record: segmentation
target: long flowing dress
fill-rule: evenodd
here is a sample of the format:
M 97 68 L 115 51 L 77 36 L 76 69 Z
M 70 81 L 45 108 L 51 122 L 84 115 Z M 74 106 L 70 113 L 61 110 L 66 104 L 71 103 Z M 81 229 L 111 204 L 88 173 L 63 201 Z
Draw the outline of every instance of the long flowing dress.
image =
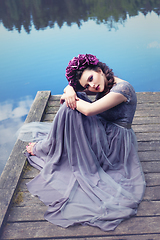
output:
M 145 189 L 145 181 L 141 166 L 137 152 L 137 143 L 136 138 L 131 126 L 137 104 L 136 94 L 132 86 L 128 82 L 124 81 L 117 84 L 110 91 L 120 93 L 127 97 L 127 102 L 124 102 L 113 108 L 95 116 L 86 116 L 79 112 L 66 107 L 65 103 L 62 104 L 54 119 L 51 129 L 46 138 L 36 143 L 33 149 L 35 156 L 27 155 L 30 164 L 40 170 L 40 174 L 27 184 L 28 190 L 34 195 L 38 196 L 48 207 L 45 217 L 51 223 L 64 227 L 77 224 L 96 226 L 105 231 L 114 230 L 120 222 L 136 214 L 138 205 L 141 201 L 143 197 Z M 80 92 L 78 96 L 87 101 L 90 100 Z

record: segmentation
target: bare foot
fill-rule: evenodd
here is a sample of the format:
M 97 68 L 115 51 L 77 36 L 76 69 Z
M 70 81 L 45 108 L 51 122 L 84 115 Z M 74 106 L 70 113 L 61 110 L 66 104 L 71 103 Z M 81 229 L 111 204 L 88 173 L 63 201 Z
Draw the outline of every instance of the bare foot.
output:
M 29 143 L 29 146 L 26 146 L 26 148 L 27 152 L 31 154 L 31 155 L 35 155 L 33 153 L 33 146 L 37 143 L 33 142 L 35 143 Z

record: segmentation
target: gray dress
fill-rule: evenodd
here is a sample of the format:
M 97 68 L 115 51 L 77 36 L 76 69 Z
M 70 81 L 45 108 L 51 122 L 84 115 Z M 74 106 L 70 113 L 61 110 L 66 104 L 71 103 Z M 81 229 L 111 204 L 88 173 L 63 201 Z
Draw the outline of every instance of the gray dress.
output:
M 39 175 L 27 184 L 28 189 L 33 195 L 37 195 L 48 207 L 45 218 L 54 224 L 64 227 L 77 224 L 96 226 L 105 231 L 114 230 L 120 222 L 136 214 L 138 205 L 143 197 L 145 186 L 145 181 L 140 162 L 137 153 L 137 143 L 136 138 L 131 126 L 136 107 L 137 100 L 135 92 L 132 86 L 127 82 L 122 82 L 115 85 L 110 91 L 120 93 L 127 97 L 127 102 L 124 102 L 113 108 L 98 115 L 92 116 L 86 116 L 75 110 L 66 107 L 65 102 L 60 108 L 56 115 L 49 133 L 45 139 L 38 142 L 33 149 L 35 156 L 27 155 L 30 164 L 40 170 Z M 82 94 L 77 95 L 88 102 L 87 97 Z

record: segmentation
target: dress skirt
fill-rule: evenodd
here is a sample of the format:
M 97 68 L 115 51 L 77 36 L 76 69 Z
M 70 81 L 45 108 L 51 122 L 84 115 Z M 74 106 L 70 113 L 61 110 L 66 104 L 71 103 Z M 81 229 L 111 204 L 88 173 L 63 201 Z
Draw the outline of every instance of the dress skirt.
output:
M 66 227 L 77 224 L 96 226 L 105 231 L 114 230 L 120 222 L 136 214 L 138 205 L 142 200 L 145 188 L 145 181 L 141 166 L 137 152 L 137 143 L 135 135 L 132 129 L 128 129 L 111 122 L 106 121 L 105 119 L 99 116 L 86 116 L 75 110 L 66 107 L 65 102 L 60 108 L 56 115 L 51 127 L 50 131 L 46 138 L 36 143 L 33 149 L 35 156 L 27 155 L 30 164 L 40 170 L 40 174 L 26 185 L 31 194 L 35 195 L 49 207 L 45 214 L 45 219 L 52 223 L 66 228 Z

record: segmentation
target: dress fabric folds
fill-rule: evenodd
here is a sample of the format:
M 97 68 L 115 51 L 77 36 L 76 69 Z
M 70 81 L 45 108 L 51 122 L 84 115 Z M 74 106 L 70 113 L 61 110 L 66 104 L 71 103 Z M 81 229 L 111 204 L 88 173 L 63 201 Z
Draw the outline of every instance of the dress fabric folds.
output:
M 52 223 L 66 228 L 71 225 L 78 224 L 96 226 L 105 231 L 114 230 L 120 222 L 136 214 L 138 205 L 143 197 L 145 186 L 145 181 L 141 166 L 137 152 L 137 143 L 135 135 L 132 128 L 127 128 L 128 124 L 131 124 L 134 114 L 136 106 L 136 95 L 132 87 L 128 82 L 121 84 L 116 84 L 112 89 L 113 92 L 118 92 L 127 97 L 127 102 L 121 104 L 114 108 L 96 116 L 86 116 L 75 110 L 66 107 L 65 103 L 62 104 L 54 119 L 47 137 L 36 143 L 33 149 L 35 156 L 32 156 L 27 153 L 28 160 L 30 164 L 40 170 L 39 175 L 27 184 L 28 189 L 33 195 L 37 196 L 49 207 L 45 214 L 45 218 Z M 79 97 L 89 101 L 85 95 L 79 93 Z

